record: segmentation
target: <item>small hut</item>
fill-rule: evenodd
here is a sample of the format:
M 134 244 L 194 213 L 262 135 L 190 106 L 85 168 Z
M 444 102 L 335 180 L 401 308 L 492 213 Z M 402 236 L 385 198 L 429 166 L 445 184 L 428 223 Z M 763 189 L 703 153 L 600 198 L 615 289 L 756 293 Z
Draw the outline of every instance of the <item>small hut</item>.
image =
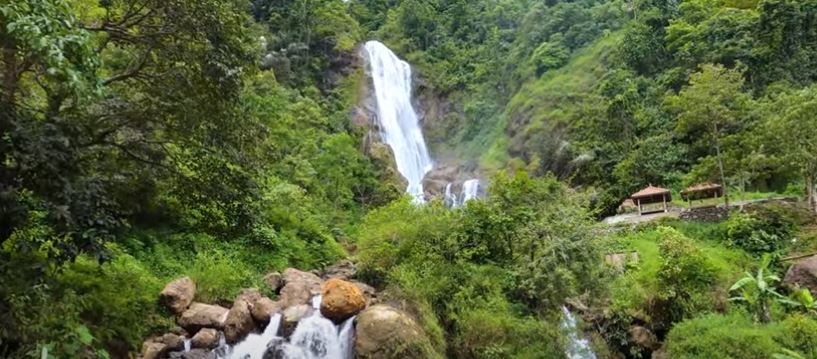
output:
M 692 201 L 710 198 L 714 198 L 716 199 L 723 196 L 723 189 L 722 185 L 708 182 L 693 185 L 681 191 L 681 198 L 688 202 L 690 208 L 692 208 Z
M 635 203 L 638 209 L 639 215 L 658 212 L 668 212 L 668 207 L 667 203 L 672 201 L 671 192 L 669 189 L 662 188 L 649 185 L 649 186 L 635 193 L 630 197 Z M 662 203 L 662 206 L 658 208 L 650 205 Z

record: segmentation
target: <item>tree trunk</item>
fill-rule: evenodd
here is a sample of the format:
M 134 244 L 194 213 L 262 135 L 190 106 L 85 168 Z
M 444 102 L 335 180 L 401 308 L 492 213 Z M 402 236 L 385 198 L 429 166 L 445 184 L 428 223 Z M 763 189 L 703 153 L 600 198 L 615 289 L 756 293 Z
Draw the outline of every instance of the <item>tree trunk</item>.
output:
M 713 133 L 716 152 L 718 165 L 721 179 L 724 197 L 725 205 L 727 207 L 729 207 L 729 201 L 728 188 L 725 177 L 725 173 L 723 163 L 723 159 L 721 151 L 720 144 L 719 131 L 716 123 L 713 122 Z
M 805 180 L 806 186 L 807 202 L 809 207 L 813 213 L 817 214 L 817 197 L 815 194 L 815 185 L 817 185 L 815 182 L 815 178 L 817 178 L 814 174 L 807 174 Z

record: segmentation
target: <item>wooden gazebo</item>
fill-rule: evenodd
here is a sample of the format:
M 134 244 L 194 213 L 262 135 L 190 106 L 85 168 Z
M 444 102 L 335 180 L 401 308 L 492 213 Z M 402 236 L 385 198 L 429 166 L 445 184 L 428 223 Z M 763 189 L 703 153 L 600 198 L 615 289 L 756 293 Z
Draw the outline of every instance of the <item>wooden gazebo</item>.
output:
M 647 213 L 662 212 L 668 212 L 668 207 L 667 203 L 672 201 L 671 192 L 669 189 L 662 188 L 649 185 L 649 186 L 631 195 L 630 197 L 638 208 L 639 216 Z M 644 206 L 658 203 L 662 203 L 662 209 L 658 210 L 653 209 L 645 211 Z
M 681 191 L 681 197 L 689 203 L 691 209 L 693 200 L 697 200 L 710 198 L 714 198 L 716 199 L 723 196 L 724 192 L 722 185 L 708 182 L 693 185 Z

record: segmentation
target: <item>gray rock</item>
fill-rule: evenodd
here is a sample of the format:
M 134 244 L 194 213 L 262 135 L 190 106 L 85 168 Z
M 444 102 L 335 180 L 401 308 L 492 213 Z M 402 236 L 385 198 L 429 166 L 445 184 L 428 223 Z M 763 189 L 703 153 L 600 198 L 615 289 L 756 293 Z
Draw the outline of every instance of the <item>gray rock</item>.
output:
M 215 305 L 211 305 L 200 303 L 193 303 L 178 319 L 178 324 L 189 332 L 193 333 L 202 328 L 208 328 L 223 329 L 229 310 L 223 307 Z

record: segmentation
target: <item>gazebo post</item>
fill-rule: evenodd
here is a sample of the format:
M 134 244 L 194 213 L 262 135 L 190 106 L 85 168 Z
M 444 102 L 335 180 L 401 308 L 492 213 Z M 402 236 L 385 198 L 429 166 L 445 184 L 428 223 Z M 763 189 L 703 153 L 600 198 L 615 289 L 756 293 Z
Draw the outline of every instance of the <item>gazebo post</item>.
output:
M 663 205 L 663 209 L 665 213 L 668 211 L 667 207 L 666 194 L 662 194 Z
M 640 217 L 642 214 L 642 210 L 641 201 L 639 197 L 637 200 L 638 212 Z

